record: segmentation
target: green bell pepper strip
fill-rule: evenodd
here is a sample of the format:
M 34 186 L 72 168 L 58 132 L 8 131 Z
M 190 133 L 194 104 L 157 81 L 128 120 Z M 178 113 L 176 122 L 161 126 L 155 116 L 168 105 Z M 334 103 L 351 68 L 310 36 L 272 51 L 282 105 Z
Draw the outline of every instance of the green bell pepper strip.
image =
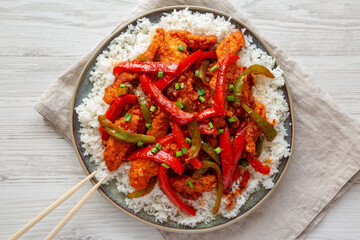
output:
M 156 138 L 152 136 L 140 134 L 131 133 L 126 131 L 119 127 L 114 125 L 112 122 L 103 115 L 99 115 L 101 116 L 97 117 L 101 127 L 111 136 L 117 139 L 127 143 L 133 143 L 137 144 L 138 141 L 142 141 L 145 143 L 154 143 L 156 142 Z
M 239 77 L 236 81 L 235 83 L 234 90 L 235 102 L 240 102 L 240 97 L 242 90 L 243 78 L 251 74 L 261 74 L 267 77 L 271 78 L 275 78 L 275 76 L 265 67 L 261 65 L 256 64 L 247 68 Z
M 193 174 L 193 178 L 195 178 L 195 179 L 199 177 L 204 173 L 210 168 L 212 168 L 216 171 L 217 177 L 217 197 L 213 211 L 212 209 L 213 214 L 216 214 L 219 210 L 220 205 L 222 196 L 223 194 L 223 187 L 222 174 L 220 169 L 218 165 L 214 162 L 205 160 L 204 162 L 203 160 L 203 166 Z
M 147 106 L 147 100 L 145 94 L 142 89 L 138 88 L 134 90 L 135 95 L 136 95 L 141 109 L 143 113 L 145 119 L 147 123 L 151 123 L 150 112 L 148 107 Z
M 188 126 L 189 133 L 192 139 L 192 145 L 190 149 L 189 150 L 189 158 L 193 158 L 197 157 L 200 151 L 201 147 L 201 137 L 199 127 L 196 121 L 197 120 L 193 120 Z
M 205 152 L 219 165 L 220 165 L 221 161 L 220 163 L 220 158 L 218 154 L 216 154 L 215 149 L 209 144 L 205 142 L 202 142 L 201 147 L 201 149 Z
M 210 64 L 210 61 L 209 60 L 205 60 L 200 66 L 199 71 L 199 77 L 204 84 L 206 81 L 206 74 Z
M 260 136 L 256 142 L 256 152 L 255 150 L 257 157 L 261 157 L 260 156 L 263 150 L 263 140 Z
M 244 104 L 242 104 L 243 109 L 245 110 L 256 123 L 260 128 L 265 135 L 268 141 L 272 141 L 277 135 L 277 132 L 273 126 L 264 118 L 255 111 Z
M 156 184 L 156 177 L 152 177 L 154 178 L 151 178 L 150 182 L 146 188 L 141 190 L 138 190 L 128 194 L 128 198 L 139 198 L 144 196 L 150 193 L 154 188 Z

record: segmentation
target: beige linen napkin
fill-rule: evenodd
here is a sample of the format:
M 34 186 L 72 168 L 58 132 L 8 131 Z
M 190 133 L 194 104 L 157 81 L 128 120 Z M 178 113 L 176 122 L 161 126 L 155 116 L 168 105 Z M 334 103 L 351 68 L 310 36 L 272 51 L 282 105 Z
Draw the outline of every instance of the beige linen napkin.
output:
M 295 62 L 289 59 L 285 53 L 264 36 L 260 35 L 271 49 L 283 70 L 292 94 L 295 117 L 295 145 L 291 163 L 287 172 L 273 195 L 267 200 L 254 212 L 242 220 L 226 228 L 205 234 L 183 234 L 160 231 L 164 239 L 204 239 L 208 240 L 227 239 L 303 239 L 310 230 L 319 222 L 336 199 L 354 182 L 360 178 L 360 149 L 358 144 L 360 140 L 360 127 L 359 123 L 335 105 L 328 95 L 321 90 L 307 74 L 303 72 Z M 48 88 L 35 105 L 35 109 L 63 136 L 69 141 L 70 137 L 68 116 L 70 102 L 76 82 L 87 60 L 92 54 L 93 50 L 80 61 L 70 68 L 62 75 Z M 259 34 L 255 26 L 235 7 L 227 1 L 217 1 L 201 0 L 197 1 L 181 0 L 150 0 L 142 2 L 121 24 L 128 22 L 133 17 L 152 9 L 172 5 L 195 5 L 213 8 L 229 14 L 245 23 L 255 32 Z

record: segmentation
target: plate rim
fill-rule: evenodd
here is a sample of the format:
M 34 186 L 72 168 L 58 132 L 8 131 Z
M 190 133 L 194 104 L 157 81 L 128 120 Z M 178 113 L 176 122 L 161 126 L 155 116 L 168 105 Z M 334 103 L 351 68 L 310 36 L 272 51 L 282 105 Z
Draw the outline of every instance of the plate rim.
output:
M 70 124 L 70 137 L 78 159 L 86 175 L 90 175 L 91 173 L 87 167 L 84 160 L 81 155 L 75 140 L 74 120 L 75 104 L 76 96 L 83 79 L 88 71 L 93 62 L 108 44 L 121 32 L 129 25 L 135 23 L 137 20 L 152 14 L 172 10 L 177 10 L 188 9 L 191 11 L 203 11 L 220 15 L 232 20 L 242 26 L 261 43 L 270 56 L 274 58 L 277 65 L 279 66 L 278 62 L 269 46 L 259 35 L 255 33 L 242 21 L 224 12 L 214 9 L 206 7 L 189 5 L 174 5 L 154 9 L 141 14 L 122 24 L 112 31 L 109 36 L 105 38 L 96 46 L 96 50 L 87 61 L 82 71 L 77 80 L 70 104 L 69 120 Z M 292 97 L 286 78 L 284 77 L 285 82 L 284 87 L 288 98 L 290 130 L 291 134 L 290 147 L 289 155 L 282 172 L 270 191 L 253 206 L 243 214 L 227 221 L 227 222 L 218 224 L 214 226 L 197 229 L 198 228 L 189 228 L 185 229 L 169 226 L 165 226 L 158 222 L 151 222 L 138 216 L 119 205 L 112 199 L 100 188 L 97 189 L 103 197 L 119 210 L 141 222 L 160 229 L 173 232 L 184 233 L 200 233 L 214 231 L 228 226 L 244 218 L 253 212 L 265 201 L 269 198 L 278 186 L 287 171 L 289 165 L 291 160 L 295 141 L 295 127 Z M 91 177 L 90 182 L 94 185 L 98 182 Z

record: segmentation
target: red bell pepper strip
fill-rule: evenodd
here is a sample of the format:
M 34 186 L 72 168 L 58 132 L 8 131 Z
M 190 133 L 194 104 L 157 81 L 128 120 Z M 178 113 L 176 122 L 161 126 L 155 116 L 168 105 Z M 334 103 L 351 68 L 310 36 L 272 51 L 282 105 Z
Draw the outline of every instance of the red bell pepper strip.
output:
M 217 74 L 217 78 L 215 91 L 214 100 L 214 104 L 216 112 L 221 115 L 225 115 L 224 101 L 225 97 L 224 95 L 225 93 L 225 84 L 226 80 L 225 78 L 226 72 L 229 66 L 235 61 L 239 59 L 239 56 L 235 55 L 232 55 L 225 57 L 222 61 L 219 66 L 219 69 Z
M 262 174 L 267 175 L 269 174 L 271 169 L 270 168 L 268 165 L 264 164 L 255 156 L 251 154 L 246 154 L 246 159 L 247 159 L 249 164 L 254 168 L 254 170 Z
M 247 185 L 250 178 L 250 173 L 249 171 L 245 169 L 243 174 L 242 179 L 240 183 L 240 186 L 243 188 L 245 188 Z
M 162 72 L 168 74 L 176 74 L 178 69 L 179 65 L 178 63 L 168 62 L 148 62 L 128 61 L 124 61 L 115 66 L 113 70 L 113 75 L 118 76 L 123 70 L 139 72 L 154 73 Z
M 202 62 L 206 59 L 216 59 L 216 52 L 214 51 L 206 51 L 208 52 L 203 52 L 199 58 L 194 64 L 194 69 L 197 70 Z
M 208 118 L 215 116 L 217 116 L 218 115 L 216 111 L 215 112 L 215 108 L 209 108 L 198 112 L 197 121 L 201 121 Z
M 175 140 L 174 134 L 170 133 L 171 134 L 168 134 L 159 139 L 157 142 L 158 143 L 162 145 L 166 145 L 174 142 Z
M 202 50 L 199 50 L 182 60 L 179 64 L 177 71 L 174 75 L 167 75 L 160 79 L 155 83 L 155 86 L 161 91 L 172 81 L 183 72 L 188 68 L 200 57 L 203 52 Z
M 170 125 L 172 130 L 172 133 L 176 142 L 180 148 L 186 147 L 189 151 L 189 155 L 190 158 L 191 156 L 190 157 L 191 152 L 191 148 L 189 149 L 189 147 L 188 143 L 187 143 L 180 126 L 179 125 L 175 123 L 170 121 Z M 201 168 L 202 164 L 202 163 L 199 159 L 195 158 L 193 158 L 190 160 L 190 164 L 191 164 L 197 169 Z M 201 138 L 200 140 L 200 147 L 201 145 Z M 195 141 L 194 137 L 193 140 L 194 141 Z
M 247 128 L 244 128 L 237 132 L 234 138 L 233 147 L 232 145 L 233 157 L 234 165 L 238 165 L 237 164 L 242 154 L 245 143 L 245 139 L 247 131 Z
M 196 216 L 196 210 L 193 208 L 185 204 L 176 194 L 171 188 L 169 183 L 168 181 L 168 177 L 166 173 L 167 169 L 165 167 L 161 166 L 160 166 L 158 170 L 158 175 L 159 183 L 160 187 L 164 193 L 172 203 L 176 206 L 181 210 L 191 215 Z
M 211 127 L 207 124 L 209 123 L 199 123 L 199 126 L 200 134 L 213 135 L 217 135 L 219 134 L 218 130 L 214 127 L 215 128 L 209 128 Z
M 232 178 L 232 183 L 235 182 L 239 177 L 240 179 L 241 173 L 239 165 L 235 165 L 235 166 Z
M 140 81 L 144 90 L 150 97 L 159 108 L 166 114 L 167 114 L 171 121 L 173 121 L 181 125 L 189 124 L 196 116 L 195 114 L 188 113 L 181 110 L 176 104 L 177 103 L 172 102 L 165 97 L 158 88 L 154 85 L 149 77 L 145 74 L 141 74 L 140 77 Z
M 194 168 L 199 169 L 202 167 L 203 163 L 197 158 L 192 158 L 194 159 L 190 159 L 190 164 L 193 165 Z
M 126 94 L 128 95 L 123 95 L 116 98 L 106 112 L 105 115 L 106 118 L 113 122 L 119 118 L 123 109 L 126 104 L 135 103 L 135 102 L 137 98 L 136 96 L 131 94 Z M 101 126 L 99 129 L 101 136 L 101 137 L 103 140 L 107 140 L 109 136 L 109 135 Z
M 170 126 L 174 135 L 175 141 L 180 148 L 187 147 L 187 148 L 189 147 L 184 136 L 180 126 L 177 123 L 170 121 Z
M 151 153 L 152 147 L 147 147 L 145 148 L 139 149 L 133 152 L 126 157 L 125 160 L 133 160 L 141 158 L 144 159 L 148 159 L 153 160 L 160 163 L 164 163 L 174 170 L 174 172 L 180 175 L 182 175 L 183 171 L 183 167 L 179 160 L 176 158 L 165 152 L 161 150 L 160 150 L 155 154 Z
M 220 133 L 219 136 L 220 147 L 222 151 L 220 152 L 222 166 L 223 180 L 224 191 L 225 190 L 230 186 L 234 169 L 232 151 L 231 146 L 231 142 L 229 130 L 226 124 L 224 127 L 224 133 Z

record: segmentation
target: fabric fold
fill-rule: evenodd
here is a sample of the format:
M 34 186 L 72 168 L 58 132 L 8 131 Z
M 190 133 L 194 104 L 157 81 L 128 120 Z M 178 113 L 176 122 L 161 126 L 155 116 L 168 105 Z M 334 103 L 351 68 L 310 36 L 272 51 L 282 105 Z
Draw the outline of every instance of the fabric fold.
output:
M 180 5 L 193 5 L 211 8 L 224 12 L 245 23 L 251 30 L 262 38 L 271 50 L 278 63 L 284 71 L 293 99 L 295 127 L 295 144 L 291 162 L 284 177 L 275 191 L 258 209 L 245 218 L 223 229 L 208 233 L 194 234 L 184 234 L 161 231 L 160 232 L 165 239 L 208 239 L 304 239 L 307 233 L 316 226 L 336 200 L 356 181 L 360 178 L 360 148 L 357 144 L 360 140 L 360 124 L 348 114 L 340 110 L 332 100 L 329 95 L 322 91 L 306 73 L 267 37 L 261 34 L 245 15 L 228 1 L 182 0 L 145 0 L 128 16 L 124 20 L 114 31 L 133 18 L 153 9 L 167 6 Z M 69 117 L 70 103 L 76 83 L 86 63 L 101 43 L 93 49 L 93 50 L 62 74 L 44 93 L 35 105 L 35 109 L 64 137 L 70 142 Z

